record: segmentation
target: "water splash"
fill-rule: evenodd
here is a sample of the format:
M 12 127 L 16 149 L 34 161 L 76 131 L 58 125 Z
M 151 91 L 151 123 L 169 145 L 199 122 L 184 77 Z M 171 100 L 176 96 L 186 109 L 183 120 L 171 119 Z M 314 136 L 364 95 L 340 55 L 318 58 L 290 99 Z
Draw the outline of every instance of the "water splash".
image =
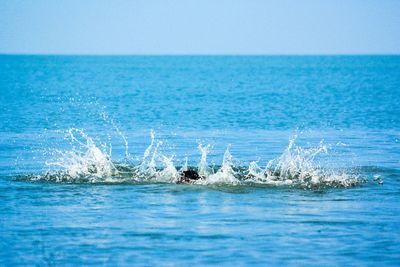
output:
M 329 146 L 321 142 L 317 147 L 303 148 L 295 144 L 296 136 L 290 139 L 287 147 L 279 157 L 269 161 L 264 168 L 259 166 L 257 162 L 251 162 L 248 167 L 236 165 L 230 150 L 230 146 L 226 149 L 220 166 L 212 167 L 207 164 L 207 156 L 210 152 L 212 146 L 199 144 L 200 159 L 198 165 L 188 166 L 187 161 L 182 167 L 177 167 L 174 163 L 174 156 L 167 156 L 158 151 L 163 142 L 156 139 L 154 131 L 150 130 L 150 143 L 144 152 L 140 164 L 122 163 L 112 162 L 112 146 L 105 144 L 98 146 L 82 129 L 71 129 L 67 132 L 73 149 L 65 151 L 57 151 L 58 156 L 46 164 L 59 169 L 49 171 L 44 175 L 34 176 L 36 180 L 48 180 L 58 182 L 88 182 L 97 183 L 106 182 L 110 183 L 143 182 L 179 183 L 184 171 L 191 170 L 196 171 L 200 178 L 191 183 L 205 185 L 244 185 L 261 184 L 275 186 L 292 186 L 305 188 L 324 187 L 346 187 L 358 185 L 363 181 L 357 175 L 349 174 L 343 171 L 336 171 L 322 167 L 318 162 L 317 157 L 328 154 Z
M 105 122 L 107 122 L 111 124 L 111 125 L 119 136 L 120 136 L 124 143 L 125 153 L 125 159 L 128 160 L 130 159 L 129 150 L 129 144 L 127 139 L 120 129 L 114 121 L 108 114 L 107 112 L 103 111 L 101 114 L 101 116 Z
M 241 183 L 236 177 L 238 175 L 233 168 L 234 164 L 233 163 L 233 158 L 230 152 L 230 147 L 229 145 L 224 154 L 222 165 L 220 169 L 214 174 L 207 176 L 206 177 L 204 184 L 224 184 L 237 185 Z
M 211 148 L 211 145 L 207 144 L 209 145 L 204 146 L 201 144 L 199 144 L 198 146 L 199 152 L 200 150 L 201 156 L 200 161 L 198 165 L 198 171 L 200 176 L 207 177 L 211 172 L 211 170 L 207 163 L 207 156 Z
M 269 161 L 267 165 L 264 169 L 259 167 L 256 162 L 252 162 L 249 167 L 246 181 L 256 183 L 275 185 L 292 185 L 306 187 L 331 186 L 333 187 L 340 186 L 347 187 L 357 185 L 363 181 L 356 175 L 350 175 L 342 171 L 335 171 L 331 169 L 324 168 L 317 163 L 316 157 L 322 154 L 328 154 L 328 146 L 321 142 L 320 142 L 319 146 L 310 148 L 303 148 L 295 145 L 296 136 L 289 140 L 288 146 L 282 154 L 276 159 Z
M 118 175 L 118 171 L 111 159 L 112 157 L 112 146 L 104 144 L 101 149 L 96 145 L 92 138 L 87 135 L 82 129 L 76 129 L 74 128 L 67 131 L 67 135 L 70 140 L 72 147 L 72 149 L 68 151 L 63 151 L 55 150 L 55 154 L 59 154 L 56 158 L 46 162 L 46 166 L 53 166 L 60 167 L 64 173 L 58 172 L 65 175 L 55 175 L 62 180 L 75 180 L 79 178 L 89 176 L 94 178 L 90 180 L 97 180 Z

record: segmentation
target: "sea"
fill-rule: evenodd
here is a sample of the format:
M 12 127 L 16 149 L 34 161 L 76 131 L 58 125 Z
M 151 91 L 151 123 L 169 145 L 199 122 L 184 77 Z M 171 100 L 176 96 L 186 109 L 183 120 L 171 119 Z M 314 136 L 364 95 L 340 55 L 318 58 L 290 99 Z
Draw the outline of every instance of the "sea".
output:
M 400 56 L 99 56 L 0 55 L 0 266 L 190 266 L 255 266 L 400 266 Z M 198 173 L 198 179 L 183 180 L 184 172 Z

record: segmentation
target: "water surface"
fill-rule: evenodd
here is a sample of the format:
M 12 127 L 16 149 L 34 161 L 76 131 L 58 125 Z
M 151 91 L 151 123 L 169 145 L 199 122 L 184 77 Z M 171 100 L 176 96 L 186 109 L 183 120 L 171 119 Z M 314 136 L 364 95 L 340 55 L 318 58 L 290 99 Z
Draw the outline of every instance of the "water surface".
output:
M 202 265 L 260 264 L 323 265 L 398 265 L 400 261 L 399 203 L 400 199 L 400 56 L 338 56 L 208 57 L 204 56 L 148 57 L 0 56 L 0 263 L 4 265 L 73 265 L 77 264 Z M 186 166 L 204 172 L 204 179 L 196 184 L 176 184 L 180 170 Z

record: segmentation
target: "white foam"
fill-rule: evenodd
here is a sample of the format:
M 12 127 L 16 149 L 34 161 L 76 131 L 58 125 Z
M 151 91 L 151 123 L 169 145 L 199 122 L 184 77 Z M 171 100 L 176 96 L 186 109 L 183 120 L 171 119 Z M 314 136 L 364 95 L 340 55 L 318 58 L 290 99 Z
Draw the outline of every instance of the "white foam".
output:
M 74 179 L 80 176 L 90 175 L 97 178 L 108 177 L 118 175 L 118 171 L 111 159 L 111 146 L 109 146 L 109 150 L 107 153 L 107 146 L 103 144 L 103 149 L 100 149 L 88 135 L 81 129 L 77 129 L 73 128 L 68 130 L 67 132 L 73 146 L 72 150 L 66 151 L 57 151 L 58 157 L 46 163 L 49 166 L 56 166 L 60 167 L 67 172 L 68 176 Z
M 233 168 L 233 165 L 232 156 L 230 152 L 228 147 L 224 153 L 223 162 L 221 167 L 215 174 L 207 175 L 204 184 L 226 184 L 235 185 L 240 184 L 240 182 L 235 176 L 236 174 Z
M 215 170 L 207 164 L 207 156 L 212 146 L 199 144 L 200 160 L 196 167 L 191 167 L 186 164 L 179 169 L 174 164 L 174 156 L 167 156 L 158 151 L 162 144 L 161 140 L 156 140 L 154 131 L 150 130 L 150 144 L 144 152 L 141 162 L 135 166 L 116 164 L 112 161 L 112 146 L 104 144 L 100 147 L 81 129 L 69 129 L 68 134 L 73 149 L 65 151 L 56 151 L 59 156 L 47 163 L 50 166 L 61 167 L 61 171 L 45 174 L 43 179 L 50 179 L 56 181 L 74 181 L 79 180 L 93 182 L 121 182 L 119 181 L 178 183 L 183 170 L 196 168 L 201 178 L 194 183 L 207 185 L 214 184 L 236 185 L 251 184 L 264 184 L 277 186 L 292 185 L 303 187 L 326 186 L 352 186 L 360 182 L 357 176 L 326 169 L 319 165 L 316 157 L 328 153 L 328 146 L 321 142 L 317 147 L 305 148 L 294 145 L 296 137 L 289 140 L 288 146 L 278 158 L 269 161 L 266 167 L 262 168 L 255 162 L 251 162 L 247 168 L 235 165 L 229 146 L 224 153 L 221 166 Z

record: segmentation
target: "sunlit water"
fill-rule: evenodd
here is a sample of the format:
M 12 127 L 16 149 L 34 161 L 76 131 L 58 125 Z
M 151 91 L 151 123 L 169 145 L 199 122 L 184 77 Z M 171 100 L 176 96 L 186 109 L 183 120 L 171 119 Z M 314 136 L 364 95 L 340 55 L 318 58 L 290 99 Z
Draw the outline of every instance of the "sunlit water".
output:
M 0 56 L 0 265 L 60 265 L 93 264 L 186 265 L 190 264 L 245 265 L 259 264 L 326 265 L 400 265 L 400 56 L 271 57 L 84 57 Z M 182 170 L 196 170 L 202 178 L 191 184 L 179 184 Z

